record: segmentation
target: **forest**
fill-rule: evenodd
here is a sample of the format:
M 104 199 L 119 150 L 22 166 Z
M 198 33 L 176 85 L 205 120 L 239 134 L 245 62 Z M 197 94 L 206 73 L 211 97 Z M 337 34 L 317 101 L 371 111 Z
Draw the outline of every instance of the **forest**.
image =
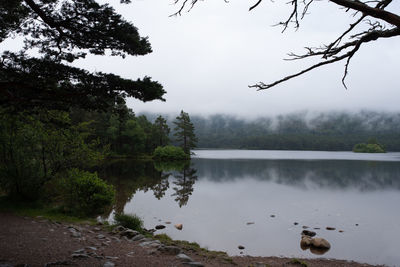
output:
M 255 119 L 244 119 L 229 115 L 218 114 L 209 116 L 190 116 L 195 127 L 195 133 L 198 139 L 198 148 L 252 149 L 287 150 L 312 150 L 335 151 L 352 151 L 354 144 L 367 142 L 369 138 L 375 138 L 386 147 L 386 151 L 400 151 L 400 113 L 393 113 L 370 111 L 361 111 L 356 113 L 342 112 L 334 112 L 314 113 L 305 111 L 283 115 L 259 117 Z M 151 120 L 155 118 L 156 114 L 144 113 Z M 162 116 L 173 118 L 173 116 L 165 114 Z

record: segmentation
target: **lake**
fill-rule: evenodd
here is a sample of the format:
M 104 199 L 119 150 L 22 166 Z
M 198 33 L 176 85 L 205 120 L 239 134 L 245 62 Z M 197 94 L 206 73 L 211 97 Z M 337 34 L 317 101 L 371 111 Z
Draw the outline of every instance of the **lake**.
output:
M 109 164 L 101 174 L 115 185 L 117 192 L 116 212 L 136 213 L 143 218 L 146 228 L 153 228 L 160 223 L 167 227 L 156 232 L 169 234 L 172 238 L 198 242 L 201 246 L 214 250 L 226 251 L 232 255 L 277 256 L 306 258 L 319 257 L 353 260 L 373 264 L 385 264 L 391 266 L 400 266 L 399 242 L 400 238 L 400 153 L 366 154 L 346 152 L 294 151 L 208 150 L 196 150 L 196 154 L 189 165 L 173 166 L 124 161 Z M 331 249 L 322 255 L 317 255 L 310 251 L 301 249 L 300 242 L 303 225 L 331 243 Z M 179 223 L 183 224 L 183 230 L 176 230 L 173 225 Z M 238 245 L 244 246 L 245 250 L 239 250 Z M 325 230 L 329 226 L 336 230 Z

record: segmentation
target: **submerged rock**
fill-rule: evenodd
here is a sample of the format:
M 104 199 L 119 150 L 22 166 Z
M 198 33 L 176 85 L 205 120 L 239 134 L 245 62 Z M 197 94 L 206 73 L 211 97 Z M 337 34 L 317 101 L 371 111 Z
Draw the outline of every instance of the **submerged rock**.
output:
M 255 222 L 247 222 L 246 225 L 250 225 L 255 224 Z
M 174 227 L 179 230 L 182 230 L 183 228 L 183 224 L 175 224 Z
M 158 230 L 166 228 L 166 226 L 164 225 L 156 225 L 155 228 L 156 229 Z
M 314 237 L 316 234 L 317 233 L 309 230 L 303 230 L 302 233 L 302 235 L 311 236 L 309 237 Z

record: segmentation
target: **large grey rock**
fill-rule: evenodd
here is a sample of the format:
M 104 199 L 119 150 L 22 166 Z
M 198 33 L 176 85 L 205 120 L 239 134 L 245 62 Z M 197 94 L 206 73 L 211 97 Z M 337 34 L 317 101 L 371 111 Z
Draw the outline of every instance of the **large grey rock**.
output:
M 176 256 L 176 257 L 182 261 L 185 262 L 194 262 L 192 261 L 194 260 L 185 254 L 181 253 Z
M 130 240 L 134 241 L 138 241 L 141 240 L 145 238 L 146 237 L 141 234 L 139 234 L 137 235 Z
M 329 242 L 323 238 L 313 238 L 311 244 L 313 246 L 317 248 L 326 249 L 330 249 L 331 246 Z

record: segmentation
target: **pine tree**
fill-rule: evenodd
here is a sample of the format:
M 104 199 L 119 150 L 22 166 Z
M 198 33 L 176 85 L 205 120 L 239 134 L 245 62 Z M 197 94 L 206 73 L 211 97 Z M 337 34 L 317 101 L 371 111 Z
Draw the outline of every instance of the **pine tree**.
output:
M 176 117 L 176 121 L 173 123 L 177 126 L 173 129 L 175 130 L 174 136 L 176 137 L 176 141 L 180 143 L 180 145 L 183 149 L 186 154 L 190 154 L 190 150 L 196 147 L 197 139 L 194 132 L 194 127 L 190 120 L 189 114 L 185 112 L 182 110 L 180 114 L 180 116 Z
M 159 116 L 158 116 L 154 123 L 157 141 L 159 146 L 163 146 L 168 145 L 169 141 L 170 141 L 169 138 L 170 129 L 165 118 L 164 119 L 161 115 Z

